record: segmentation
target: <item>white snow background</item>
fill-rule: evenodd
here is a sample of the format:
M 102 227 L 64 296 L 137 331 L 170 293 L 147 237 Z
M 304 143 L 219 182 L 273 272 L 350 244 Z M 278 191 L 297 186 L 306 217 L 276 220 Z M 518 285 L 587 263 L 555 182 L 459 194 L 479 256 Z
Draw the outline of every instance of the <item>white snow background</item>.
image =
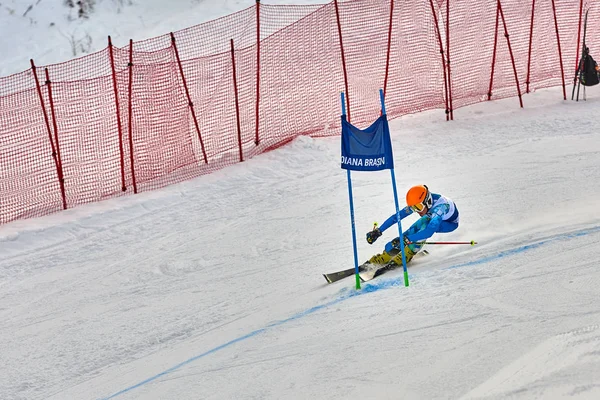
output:
M 346 173 L 339 165 L 339 137 L 320 139 L 300 137 L 286 146 L 206 176 L 156 191 L 83 206 L 41 218 L 17 221 L 0 227 L 0 399 L 600 399 L 600 101 L 599 88 L 590 88 L 587 102 L 562 101 L 562 89 L 544 90 L 524 97 L 525 109 L 519 109 L 516 97 L 455 110 L 455 122 L 445 122 L 442 109 L 400 118 L 390 122 L 400 200 L 411 185 L 423 183 L 456 201 L 461 214 L 461 226 L 453 233 L 435 235 L 431 240 L 478 241 L 477 246 L 429 246 L 430 255 L 416 260 L 409 269 L 410 287 L 404 287 L 401 269 L 384 275 L 354 290 L 354 277 L 329 285 L 320 274 L 354 266 Z M 358 250 L 361 262 L 380 250 L 398 232 L 392 227 L 373 245 L 367 245 L 363 234 L 395 212 L 389 172 L 352 173 Z M 171 21 L 166 10 L 193 14 L 182 5 L 194 3 L 212 17 L 252 5 L 241 2 L 167 2 L 149 1 L 155 8 L 135 4 L 123 8 L 132 19 L 155 20 L 152 30 L 139 29 L 138 39 L 182 28 L 159 20 Z M 50 62 L 30 49 L 22 58 L 40 57 L 39 65 Z M 134 30 L 116 19 L 110 29 Z M 411 216 L 402 222 L 405 229 L 417 218 Z M 1 67 L 15 69 L 9 56 Z M 40 46 L 51 37 L 37 36 Z
M 33 59 L 38 67 L 70 60 L 108 47 L 108 35 L 116 47 L 128 46 L 130 40 L 139 41 L 184 29 L 253 6 L 256 0 L 85 0 L 94 3 L 94 9 L 87 19 L 78 17 L 78 5 L 71 9 L 65 5 L 66 0 L 0 0 L 0 77 L 30 69 L 30 59 Z M 268 4 L 314 4 L 329 3 L 325 0 L 268 0 Z M 79 1 L 71 0 L 74 4 Z

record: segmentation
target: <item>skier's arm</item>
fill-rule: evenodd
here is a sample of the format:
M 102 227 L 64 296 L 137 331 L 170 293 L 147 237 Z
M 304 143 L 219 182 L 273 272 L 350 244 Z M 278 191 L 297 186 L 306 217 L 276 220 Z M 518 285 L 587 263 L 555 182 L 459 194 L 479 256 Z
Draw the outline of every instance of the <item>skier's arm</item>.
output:
M 447 213 L 450 207 L 448 204 L 442 204 L 435 207 L 428 213 L 431 218 L 429 222 L 425 228 L 411 235 L 406 236 L 410 242 L 422 241 L 432 236 L 436 232 L 440 225 L 442 221 L 442 217 Z
M 397 215 L 393 213 L 379 228 L 381 232 L 383 232 L 390 227 L 398 222 Z M 401 220 L 413 213 L 412 209 L 409 208 L 411 207 L 405 207 L 400 210 L 400 218 Z

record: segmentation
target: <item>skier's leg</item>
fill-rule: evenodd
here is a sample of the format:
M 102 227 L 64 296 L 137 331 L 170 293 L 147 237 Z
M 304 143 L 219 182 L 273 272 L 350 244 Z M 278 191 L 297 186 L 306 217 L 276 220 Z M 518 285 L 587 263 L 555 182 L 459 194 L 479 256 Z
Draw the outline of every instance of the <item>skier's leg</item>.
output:
M 421 231 L 425 229 L 428 225 L 431 219 L 430 215 L 424 215 L 412 224 L 403 234 L 405 236 L 411 235 Z M 407 246 L 412 252 L 416 254 L 422 247 L 424 245 L 415 244 L 411 244 Z
M 400 243 L 398 237 L 386 243 L 386 244 L 383 252 L 375 255 L 370 258 L 368 262 L 372 264 L 386 264 L 396 257 L 401 256 L 400 249 Z M 406 245 L 405 248 L 405 255 L 407 258 L 407 263 L 414 254 Z
M 454 231 L 458 227 L 458 223 L 454 222 L 442 221 L 436 232 L 441 233 L 446 233 Z
M 380 254 L 373 255 L 369 261 L 370 263 L 379 264 L 386 264 L 392 261 L 399 265 L 402 265 L 402 255 L 400 251 L 400 240 L 398 236 L 385 245 L 384 251 Z M 404 233 L 404 235 L 415 233 L 425 228 L 430 220 L 429 216 L 425 215 L 418 220 L 408 229 Z M 407 263 L 411 260 L 416 253 L 421 249 L 422 245 L 412 244 L 404 247 L 405 258 Z
M 429 216 L 425 215 L 418 220 L 408 229 L 404 232 L 404 236 L 413 235 L 416 233 L 421 232 L 430 227 L 429 223 L 431 219 Z M 454 231 L 458 226 L 458 222 L 441 221 L 438 226 L 422 239 L 418 241 L 424 241 L 430 237 L 435 233 L 446 233 Z M 408 246 L 416 253 L 423 246 L 418 244 L 412 244 Z
M 375 264 L 386 264 L 392 261 L 400 265 L 402 264 L 402 256 L 400 252 L 400 245 L 399 238 L 397 237 L 386 244 L 384 251 L 380 254 L 375 254 L 368 262 Z M 425 215 L 416 221 L 404 232 L 404 236 L 416 233 L 425 229 L 428 225 L 432 217 Z M 420 251 L 423 246 L 422 244 L 409 244 L 411 245 L 404 246 L 406 262 L 410 262 L 414 255 Z M 458 227 L 458 223 L 443 221 L 435 232 L 445 233 L 453 231 Z
M 398 265 L 402 265 L 402 254 L 400 250 L 400 238 L 396 238 L 390 242 L 386 243 L 386 252 L 394 257 L 390 260 Z M 420 245 L 417 250 L 413 250 L 410 245 L 404 245 L 404 252 L 406 263 L 410 262 L 415 254 L 420 250 Z

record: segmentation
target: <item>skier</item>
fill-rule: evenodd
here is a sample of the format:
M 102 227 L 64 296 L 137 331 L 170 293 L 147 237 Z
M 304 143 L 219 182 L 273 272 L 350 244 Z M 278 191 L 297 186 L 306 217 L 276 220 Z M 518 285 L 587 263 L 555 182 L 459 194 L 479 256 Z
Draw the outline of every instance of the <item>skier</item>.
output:
M 430 237 L 436 232 L 445 233 L 454 231 L 459 226 L 459 212 L 454 201 L 442 195 L 430 192 L 426 185 L 418 185 L 409 189 L 406 196 L 407 207 L 400 210 L 399 217 L 403 219 L 415 212 L 421 217 L 410 227 L 403 234 L 405 256 L 407 264 L 424 245 L 415 242 L 423 241 Z M 402 255 L 400 251 L 400 238 L 398 237 L 385 244 L 385 250 L 380 254 L 375 255 L 367 262 L 373 264 L 384 264 L 393 263 L 402 266 Z M 379 227 L 375 226 L 373 230 L 366 234 L 366 239 L 369 244 L 373 244 L 381 235 L 384 231 L 398 222 L 397 215 L 393 214 Z

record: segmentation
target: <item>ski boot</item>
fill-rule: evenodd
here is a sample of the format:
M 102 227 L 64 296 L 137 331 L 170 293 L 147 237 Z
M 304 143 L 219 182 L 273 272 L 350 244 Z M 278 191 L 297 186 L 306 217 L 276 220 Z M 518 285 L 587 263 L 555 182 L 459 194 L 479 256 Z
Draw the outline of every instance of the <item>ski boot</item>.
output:
M 400 249 L 400 245 L 399 238 L 395 238 L 390 244 L 394 247 L 390 250 L 386 249 L 386 250 L 392 257 L 388 263 L 393 269 L 397 266 L 402 266 L 402 254 Z M 416 254 L 420 251 L 422 246 L 414 244 L 409 244 L 407 239 L 405 237 L 405 243 L 404 247 L 405 259 L 407 264 L 411 261 L 415 254 Z
M 377 254 L 371 257 L 366 263 L 373 264 L 385 265 L 388 263 L 392 260 L 393 256 L 389 254 L 385 251 L 384 250 L 381 254 Z
M 391 248 L 389 242 L 382 254 L 377 254 L 371 257 L 363 266 L 369 264 L 387 265 L 392 264 L 396 266 L 402 265 L 402 254 L 400 250 L 400 243 L 398 238 L 391 241 Z M 411 261 L 414 255 L 419 252 L 421 246 L 413 244 L 405 244 L 404 249 L 405 257 L 407 265 Z
M 404 246 L 404 250 L 406 263 L 407 265 L 412 259 L 416 253 L 408 246 Z M 402 255 L 401 251 L 397 251 L 399 252 L 393 257 L 391 259 L 389 262 L 390 264 L 394 264 L 398 266 L 402 266 Z

